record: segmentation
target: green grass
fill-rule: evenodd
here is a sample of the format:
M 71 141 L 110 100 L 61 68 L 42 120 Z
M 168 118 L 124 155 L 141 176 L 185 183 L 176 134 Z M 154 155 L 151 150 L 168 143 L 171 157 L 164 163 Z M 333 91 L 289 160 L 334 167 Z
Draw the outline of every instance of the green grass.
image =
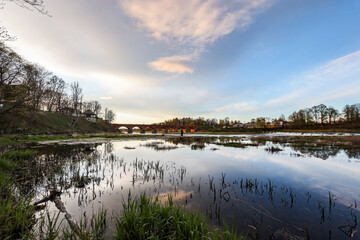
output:
M 25 111 L 20 114 L 16 114 L 11 116 L 3 116 L 6 121 L 0 122 L 0 130 L 5 130 L 6 133 L 30 134 L 34 133 L 39 134 L 64 133 L 83 132 L 81 133 L 106 132 L 117 132 L 112 126 L 102 121 L 92 122 L 88 121 L 83 117 L 68 116 L 60 114 L 61 113 L 39 111 L 33 114 L 27 111 Z M 73 121 L 78 121 L 73 127 Z
M 35 143 L 45 141 L 67 140 L 74 139 L 100 138 L 115 139 L 120 139 L 143 138 L 158 138 L 162 136 L 155 135 L 157 136 L 151 135 L 139 135 L 135 134 L 133 135 L 111 134 L 80 134 L 78 135 L 34 135 L 12 136 L 4 136 L 0 137 L 0 146 L 3 145 L 13 145 L 29 143 Z
M 27 159 L 35 153 L 29 150 L 23 151 L 10 151 L 0 156 L 0 236 L 4 239 L 9 239 L 28 238 L 26 236 L 34 223 L 34 217 L 33 219 L 34 209 L 30 204 L 30 199 L 31 198 L 19 195 L 16 190 L 16 185 L 10 175 L 10 173 L 16 165 L 16 161 Z
M 97 240 L 110 239 L 105 236 L 106 229 L 108 228 L 107 221 L 107 211 L 101 208 L 96 215 L 95 213 L 91 218 L 87 217 L 82 217 L 77 225 L 80 232 L 74 232 L 69 226 L 65 219 L 60 219 L 60 212 L 56 213 L 52 215 L 47 211 L 41 215 L 38 226 L 34 233 L 31 237 L 31 239 L 39 239 L 40 234 L 43 235 L 41 239 L 52 240 L 58 239 L 67 240 Z
M 123 203 L 123 213 L 115 218 L 116 224 L 116 232 L 113 237 L 120 240 L 125 239 L 202 239 L 245 239 L 241 236 L 237 236 L 235 229 L 230 230 L 225 224 L 224 226 L 224 230 L 212 229 L 209 226 L 205 218 L 199 214 L 188 211 L 182 206 L 175 206 L 170 195 L 166 204 L 161 204 L 158 198 L 153 199 L 146 197 L 144 193 L 138 198 L 132 200 L 130 199 L 128 203 Z
M 37 152 L 33 150 L 25 149 L 27 150 L 19 150 L 9 151 L 3 154 L 2 157 L 11 161 L 24 160 L 28 160 L 33 157 Z
M 8 171 L 12 169 L 16 166 L 16 163 L 12 162 L 11 162 L 7 159 L 4 157 L 0 157 L 0 170 L 1 172 L 6 171 Z

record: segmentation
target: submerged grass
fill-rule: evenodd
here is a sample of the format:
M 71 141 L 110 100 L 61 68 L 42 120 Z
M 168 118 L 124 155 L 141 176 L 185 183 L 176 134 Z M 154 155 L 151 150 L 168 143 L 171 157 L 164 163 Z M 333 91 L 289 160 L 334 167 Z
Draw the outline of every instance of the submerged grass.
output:
M 265 151 L 267 151 L 271 153 L 273 153 L 282 151 L 284 150 L 280 148 L 275 146 L 272 146 L 265 148 Z
M 236 142 L 226 142 L 222 143 L 215 143 L 216 145 L 228 147 L 241 148 L 245 148 L 250 146 L 255 147 L 260 146 L 257 144 L 250 143 Z
M 120 240 L 125 239 L 210 239 L 246 239 L 241 236 L 237 236 L 235 229 L 230 230 L 225 224 L 223 231 L 216 229 L 211 229 L 204 218 L 199 214 L 188 211 L 182 206 L 175 206 L 170 195 L 166 204 L 161 204 L 158 198 L 149 198 L 142 194 L 140 198 L 130 199 L 128 203 L 123 202 L 123 213 L 115 218 L 116 226 L 116 232 L 113 237 Z

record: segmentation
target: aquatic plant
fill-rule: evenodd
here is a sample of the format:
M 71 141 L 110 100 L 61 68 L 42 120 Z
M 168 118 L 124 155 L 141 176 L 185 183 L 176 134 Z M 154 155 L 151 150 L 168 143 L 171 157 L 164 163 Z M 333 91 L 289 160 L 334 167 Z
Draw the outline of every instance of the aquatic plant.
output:
M 120 240 L 123 239 L 246 239 L 242 236 L 238 236 L 234 227 L 230 230 L 226 224 L 224 224 L 224 230 L 215 229 L 211 229 L 204 218 L 199 214 L 188 211 L 182 206 L 175 206 L 170 195 L 166 204 L 161 204 L 158 198 L 150 198 L 143 194 L 139 198 L 129 199 L 128 203 L 123 202 L 123 212 L 115 218 L 116 224 L 116 232 L 113 237 Z

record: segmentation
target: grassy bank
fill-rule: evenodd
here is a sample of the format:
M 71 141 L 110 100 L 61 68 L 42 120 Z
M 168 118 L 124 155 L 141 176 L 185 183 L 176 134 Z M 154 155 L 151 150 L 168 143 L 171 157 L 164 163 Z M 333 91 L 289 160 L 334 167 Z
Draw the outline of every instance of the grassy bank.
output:
M 80 139 L 98 138 L 115 139 L 121 139 L 144 138 L 149 138 L 162 137 L 158 135 L 143 135 L 131 134 L 127 135 L 121 134 L 112 133 L 114 134 L 108 133 L 110 134 L 90 134 L 56 135 L 13 135 L 1 136 L 0 139 L 0 146 L 3 145 L 13 145 L 29 143 L 36 143 L 44 141 L 68 140 L 75 139 L 73 140 Z
M 354 125 L 345 124 L 337 126 L 329 125 L 325 125 L 321 126 L 321 125 L 301 127 L 297 128 L 296 127 L 274 128 L 224 128 L 199 128 L 196 133 L 211 134 L 256 134 L 270 132 L 324 132 L 324 133 L 328 132 L 351 133 L 360 133 L 360 126 Z
M 83 117 L 67 116 L 59 113 L 39 111 L 34 114 L 24 113 L 20 115 L 6 116 L 2 116 L 7 119 L 3 119 L 0 123 L 0 132 L 7 134 L 47 134 L 60 133 L 62 134 L 78 132 L 90 132 L 94 133 L 101 132 L 115 132 L 116 130 L 110 125 L 102 121 L 92 122 L 88 121 Z

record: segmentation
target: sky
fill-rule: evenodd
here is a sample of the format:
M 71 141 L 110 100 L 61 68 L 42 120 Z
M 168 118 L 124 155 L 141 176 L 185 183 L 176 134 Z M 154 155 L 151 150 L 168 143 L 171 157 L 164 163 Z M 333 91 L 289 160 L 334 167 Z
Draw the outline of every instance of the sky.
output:
M 22 8 L 7 0 L 0 12 L 0 22 L 16 40 L 6 43 L 26 59 L 43 66 L 69 83 L 78 81 L 83 89 L 85 100 L 98 100 L 102 105 L 116 111 L 116 123 L 153 123 L 176 117 L 229 118 L 233 120 L 247 121 L 257 117 L 277 118 L 282 114 L 288 117 L 293 111 L 323 103 L 341 110 L 347 104 L 360 103 L 360 1 L 354 0 L 139 0 L 44 0 L 47 16 L 35 10 Z

